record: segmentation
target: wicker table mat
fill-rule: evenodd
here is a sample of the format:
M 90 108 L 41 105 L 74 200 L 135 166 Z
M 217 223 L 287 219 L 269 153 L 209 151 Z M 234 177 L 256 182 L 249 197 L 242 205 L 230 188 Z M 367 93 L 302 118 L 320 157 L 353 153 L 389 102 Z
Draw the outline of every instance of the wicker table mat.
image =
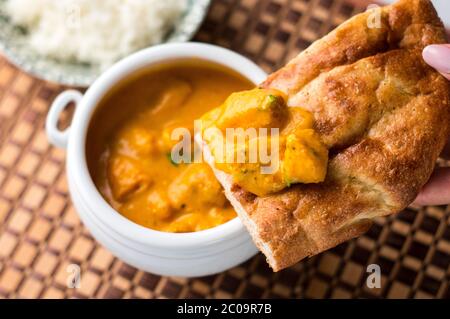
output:
M 32 78 L 16 69 L 0 57 L 0 297 L 55 298 L 80 297 L 112 298 L 129 297 L 151 298 L 156 297 L 186 298 L 193 297 L 284 297 L 339 298 L 362 297 L 450 297 L 450 232 L 448 207 L 431 207 L 418 211 L 408 210 L 394 217 L 377 220 L 376 224 L 366 235 L 276 274 L 269 269 L 261 255 L 233 269 L 218 275 L 193 279 L 161 277 L 139 271 L 123 263 L 97 244 L 80 222 L 69 199 L 64 168 L 65 152 L 49 146 L 44 133 L 43 124 L 51 101 L 63 88 Z M 318 38 L 359 10 L 339 0 L 215 0 L 195 40 L 214 43 L 240 52 L 257 62 L 267 71 L 274 70 Z M 382 272 L 382 284 L 380 289 L 369 289 L 365 283 L 367 277 L 366 266 L 372 263 L 380 264 Z M 81 289 L 67 289 L 67 265 L 72 263 L 81 265 Z

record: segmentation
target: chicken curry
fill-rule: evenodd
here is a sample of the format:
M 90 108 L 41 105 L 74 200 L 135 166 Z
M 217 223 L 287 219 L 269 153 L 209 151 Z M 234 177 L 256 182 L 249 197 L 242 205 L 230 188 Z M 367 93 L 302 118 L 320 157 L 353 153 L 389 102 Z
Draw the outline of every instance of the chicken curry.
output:
M 235 183 L 246 190 L 259 196 L 263 196 L 280 191 L 296 183 L 316 183 L 324 181 L 326 175 L 328 159 L 328 150 L 313 128 L 313 117 L 311 113 L 300 107 L 287 107 L 286 98 L 283 93 L 276 90 L 256 88 L 255 89 L 234 93 L 219 107 L 202 116 L 204 127 L 203 139 L 208 145 L 209 150 L 215 161 L 214 166 L 218 169 L 230 175 Z M 244 138 L 239 142 L 232 143 L 231 147 L 225 146 L 222 137 L 231 128 L 240 128 Z M 263 162 L 261 158 L 261 151 L 270 156 L 270 152 L 277 152 L 277 162 L 272 171 L 266 172 L 261 170 Z M 249 136 L 247 128 L 257 128 L 276 129 L 275 133 L 264 135 Z M 229 154 L 243 154 L 244 161 L 237 161 L 237 155 L 232 157 L 231 162 L 221 154 L 231 155 Z M 253 162 L 250 158 L 252 151 L 250 145 L 256 145 L 256 155 Z M 215 128 L 211 134 L 207 134 L 206 129 Z M 233 142 L 239 137 L 239 133 L 232 137 Z M 276 140 L 276 144 L 271 143 Z M 264 138 L 265 142 L 261 143 Z
M 235 217 L 235 212 L 224 196 L 222 189 L 209 166 L 204 163 L 174 163 L 170 155 L 172 147 L 178 142 L 171 139 L 171 133 L 174 128 L 183 127 L 192 130 L 194 120 L 221 103 L 233 92 L 249 89 L 253 87 L 252 83 L 236 73 L 217 65 L 195 60 L 178 61 L 142 72 L 121 84 L 101 101 L 89 128 L 87 142 L 87 158 L 91 175 L 102 196 L 118 211 L 133 222 L 152 229 L 169 232 L 191 232 L 203 230 L 222 224 Z

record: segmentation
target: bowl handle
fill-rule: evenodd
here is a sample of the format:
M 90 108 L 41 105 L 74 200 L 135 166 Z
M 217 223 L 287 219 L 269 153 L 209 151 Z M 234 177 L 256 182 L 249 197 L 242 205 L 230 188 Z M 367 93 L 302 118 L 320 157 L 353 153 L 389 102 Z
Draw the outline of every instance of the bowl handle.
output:
M 62 131 L 58 129 L 58 120 L 61 113 L 71 102 L 75 102 L 76 107 L 81 100 L 83 96 L 79 91 L 73 90 L 67 90 L 58 95 L 52 104 L 46 119 L 46 132 L 49 142 L 53 145 L 60 148 L 66 148 L 68 140 L 70 127 L 68 127 Z

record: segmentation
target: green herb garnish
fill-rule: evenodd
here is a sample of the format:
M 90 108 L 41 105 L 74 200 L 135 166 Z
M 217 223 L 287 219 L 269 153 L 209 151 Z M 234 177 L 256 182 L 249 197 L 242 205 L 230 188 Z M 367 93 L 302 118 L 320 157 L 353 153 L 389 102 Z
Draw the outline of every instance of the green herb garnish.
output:
M 174 166 L 178 166 L 179 164 L 180 163 L 176 163 L 175 161 L 173 161 L 171 154 L 172 153 L 167 153 L 166 156 L 170 163 Z

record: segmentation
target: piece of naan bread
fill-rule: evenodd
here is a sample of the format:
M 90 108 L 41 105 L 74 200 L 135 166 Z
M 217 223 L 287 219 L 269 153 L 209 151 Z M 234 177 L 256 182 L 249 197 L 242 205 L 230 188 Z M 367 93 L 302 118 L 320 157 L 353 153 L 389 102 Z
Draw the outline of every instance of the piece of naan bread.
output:
M 330 158 L 326 180 L 319 184 L 298 184 L 270 196 L 258 197 L 234 184 L 229 176 L 218 170 L 214 171 L 225 189 L 226 195 L 275 272 L 296 263 L 305 257 L 312 256 L 362 234 L 370 228 L 373 218 L 399 212 L 412 202 L 431 175 L 437 159 L 450 133 L 450 85 L 445 78 L 424 63 L 421 53 L 426 45 L 446 42 L 444 27 L 429 0 L 401 0 L 393 5 L 382 8 L 379 28 L 373 28 L 375 11 L 369 11 L 355 16 L 312 45 L 283 68 L 269 76 L 260 87 L 277 89 L 287 94 L 289 107 L 301 106 L 314 114 L 316 130 L 330 150 Z M 203 145 L 206 158 L 214 167 L 207 145 Z

